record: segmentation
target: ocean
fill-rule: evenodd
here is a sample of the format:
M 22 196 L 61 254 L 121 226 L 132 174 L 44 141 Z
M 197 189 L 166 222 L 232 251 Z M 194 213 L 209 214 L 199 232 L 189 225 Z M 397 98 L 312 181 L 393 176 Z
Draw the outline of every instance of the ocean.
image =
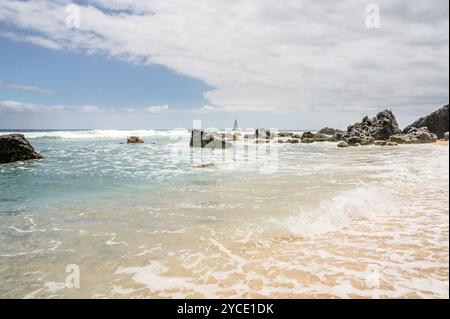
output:
M 22 132 L 46 159 L 40 161 L 0 165 L 0 298 L 346 298 L 449 298 L 449 148 L 441 145 L 400 145 L 396 147 L 369 146 L 340 149 L 333 143 L 293 144 L 259 144 L 237 141 L 234 147 L 224 150 L 193 149 L 189 147 L 190 132 L 183 130 L 94 130 L 48 131 L 39 130 Z M 132 135 L 142 136 L 146 144 L 128 145 L 125 138 Z

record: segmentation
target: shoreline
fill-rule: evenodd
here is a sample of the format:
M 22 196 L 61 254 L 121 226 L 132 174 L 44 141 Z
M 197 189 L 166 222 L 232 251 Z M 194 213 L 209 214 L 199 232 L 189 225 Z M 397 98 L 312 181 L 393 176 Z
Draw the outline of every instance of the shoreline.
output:
M 432 145 L 443 146 L 449 146 L 449 141 L 442 140 L 438 140 L 440 141 L 437 141 L 431 144 L 434 144 Z

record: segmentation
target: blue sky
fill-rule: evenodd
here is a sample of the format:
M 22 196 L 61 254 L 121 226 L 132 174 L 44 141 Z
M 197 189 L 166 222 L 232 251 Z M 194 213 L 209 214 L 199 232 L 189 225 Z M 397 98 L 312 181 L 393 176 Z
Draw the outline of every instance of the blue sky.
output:
M 380 28 L 367 28 L 367 7 L 359 0 L 327 1 L 298 1 L 280 0 L 274 3 L 256 0 L 235 1 L 201 0 L 193 2 L 181 0 L 95 0 L 71 1 L 67 0 L 27 1 L 10 0 L 0 2 L 0 128 L 159 128 L 190 127 L 193 120 L 201 119 L 207 127 L 230 127 L 236 116 L 243 127 L 262 127 L 304 129 L 315 129 L 325 126 L 344 128 L 365 115 L 373 115 L 386 108 L 393 109 L 402 127 L 449 102 L 449 66 L 448 0 L 379 0 Z M 77 4 L 80 26 L 74 29 L 67 26 L 68 5 Z
M 52 50 L 31 44 L 16 42 L 0 38 L 0 50 L 1 54 L 0 65 L 2 81 L 33 85 L 53 92 L 46 94 L 41 94 L 19 90 L 0 88 L 0 100 L 19 100 L 25 102 L 50 105 L 65 105 L 69 106 L 92 105 L 117 108 L 128 107 L 147 107 L 153 105 L 164 105 L 169 103 L 174 109 L 191 108 L 206 105 L 207 101 L 203 97 L 202 93 L 212 88 L 201 81 L 177 73 L 159 65 L 144 65 L 127 63 L 103 56 L 71 53 Z

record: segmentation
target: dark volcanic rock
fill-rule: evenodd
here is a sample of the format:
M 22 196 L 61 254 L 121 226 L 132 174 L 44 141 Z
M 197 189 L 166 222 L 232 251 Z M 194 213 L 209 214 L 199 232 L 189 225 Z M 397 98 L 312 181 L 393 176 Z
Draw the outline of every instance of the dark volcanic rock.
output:
M 427 116 L 421 118 L 405 128 L 403 131 L 403 134 L 407 134 L 413 128 L 418 128 L 427 127 L 430 132 L 437 135 L 438 137 L 442 139 L 445 137 L 445 133 L 449 131 L 449 105 L 442 106 L 443 107 Z
M 348 127 L 347 132 L 341 139 L 352 145 L 361 144 L 362 145 L 370 145 L 376 140 L 388 140 L 393 135 L 401 133 L 394 115 L 391 110 L 385 110 L 385 111 L 378 113 L 376 117 L 370 118 L 366 116 L 362 120 Z
M 342 141 L 344 134 L 345 133 L 337 132 L 333 137 L 336 142 Z
M 343 133 L 343 131 L 342 130 L 326 127 L 324 128 L 323 128 L 317 133 L 319 133 L 327 135 L 331 135 L 333 136 L 339 133 Z
M 309 132 L 304 132 L 301 137 L 306 139 L 307 138 L 312 138 L 314 137 L 314 133 L 307 131 Z
M 37 152 L 25 137 L 24 135 L 20 134 L 13 134 L 9 135 L 4 135 L 0 136 L 0 164 L 10 163 L 19 161 L 23 161 L 37 159 L 41 159 L 44 157 Z
M 295 134 L 292 132 L 279 132 L 278 135 L 278 137 L 283 138 L 291 137 Z
M 222 149 L 227 148 L 231 146 L 231 144 L 225 141 L 225 134 L 208 133 L 203 130 L 194 129 L 191 133 L 190 145 L 191 147 L 212 148 L 217 148 Z
M 132 136 L 127 138 L 127 144 L 141 144 L 145 142 L 140 138 L 136 136 Z
M 349 144 L 343 141 L 339 142 L 337 145 L 337 147 L 342 148 L 346 148 L 350 146 Z
M 304 132 L 301 138 L 301 142 L 304 143 L 324 142 L 334 142 L 337 140 L 333 137 L 329 137 L 331 136 L 320 133 Z
M 427 127 L 417 128 L 411 127 L 407 134 L 398 134 L 391 136 L 389 140 L 396 143 L 401 144 L 415 144 L 432 143 L 437 141 L 438 139 L 436 135 L 428 131 Z
M 260 129 L 256 129 L 255 133 L 256 139 L 271 139 L 272 136 L 270 131 L 267 130 L 263 128 L 258 128 Z

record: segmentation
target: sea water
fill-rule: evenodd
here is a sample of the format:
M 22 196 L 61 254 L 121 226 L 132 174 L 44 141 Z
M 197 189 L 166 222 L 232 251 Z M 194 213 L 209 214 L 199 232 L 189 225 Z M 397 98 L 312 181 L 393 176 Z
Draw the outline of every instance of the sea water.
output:
M 333 143 L 295 144 L 258 144 L 240 141 L 228 150 L 189 149 L 189 132 L 181 130 L 161 131 L 148 130 L 130 131 L 87 130 L 83 131 L 35 131 L 23 133 L 46 159 L 0 166 L 0 298 L 233 298 L 237 297 L 308 298 L 312 297 L 369 298 L 449 298 L 449 148 L 437 145 L 401 145 L 397 147 L 370 146 L 340 149 Z M 142 136 L 146 144 L 126 145 L 126 136 Z M 199 169 L 198 164 L 215 164 Z

